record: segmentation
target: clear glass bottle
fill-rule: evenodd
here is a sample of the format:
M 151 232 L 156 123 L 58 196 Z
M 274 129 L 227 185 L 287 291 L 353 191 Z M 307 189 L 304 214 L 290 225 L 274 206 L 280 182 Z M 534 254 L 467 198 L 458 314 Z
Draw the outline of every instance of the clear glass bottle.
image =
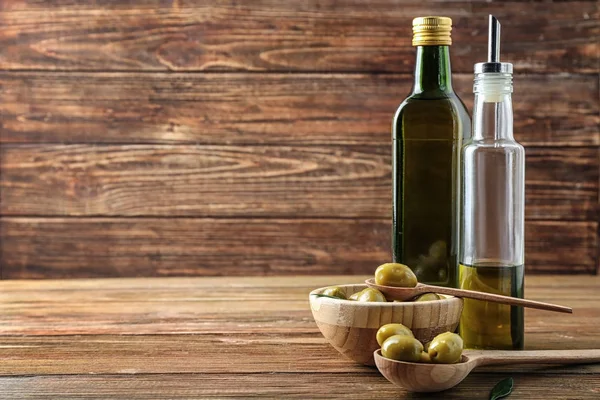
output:
M 392 124 L 393 146 L 393 200 L 392 249 L 393 261 L 407 265 L 412 268 L 420 282 L 454 287 L 456 283 L 458 241 L 457 229 L 459 156 L 463 138 L 470 136 L 471 123 L 466 107 L 454 91 L 452 85 L 450 61 L 450 45 L 451 19 L 446 17 L 419 17 L 413 21 L 413 45 L 417 47 L 414 85 L 411 93 L 398 108 Z
M 498 62 L 499 45 L 496 39 L 496 58 L 492 55 L 487 63 L 477 64 L 475 68 L 473 126 L 473 138 L 463 146 L 461 176 L 462 201 L 461 214 L 461 235 L 459 257 L 459 288 L 500 294 L 523 298 L 524 268 L 524 181 L 525 159 L 524 148 L 513 138 L 512 85 L 512 64 Z M 475 300 L 465 299 L 459 329 L 466 348 L 505 349 L 522 349 L 524 342 L 524 319 L 523 308 Z M 499 23 L 496 34 L 499 40 Z

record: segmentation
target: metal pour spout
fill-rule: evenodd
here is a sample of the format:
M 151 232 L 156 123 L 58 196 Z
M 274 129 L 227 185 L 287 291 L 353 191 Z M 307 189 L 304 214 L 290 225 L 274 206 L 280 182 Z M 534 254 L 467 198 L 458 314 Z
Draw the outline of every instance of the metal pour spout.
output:
M 501 26 L 497 18 L 490 14 L 489 17 L 489 23 L 488 46 L 488 62 L 493 63 L 500 62 L 500 34 Z
M 486 62 L 478 63 L 475 66 L 475 74 L 486 73 L 507 73 L 512 74 L 513 68 L 512 64 L 500 62 L 500 43 L 501 25 L 496 17 L 490 14 L 489 19 L 488 48 L 488 56 Z

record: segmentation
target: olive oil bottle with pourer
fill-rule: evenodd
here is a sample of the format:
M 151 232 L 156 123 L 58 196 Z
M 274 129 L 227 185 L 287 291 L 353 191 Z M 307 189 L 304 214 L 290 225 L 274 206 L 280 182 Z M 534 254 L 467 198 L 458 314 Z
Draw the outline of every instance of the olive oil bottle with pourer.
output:
M 413 20 L 413 44 L 416 48 L 416 65 L 412 92 L 400 105 L 395 115 L 392 126 L 393 144 L 393 197 L 392 252 L 394 262 L 405 264 L 412 268 L 420 282 L 445 286 L 456 286 L 458 238 L 457 225 L 457 214 L 459 206 L 458 177 L 461 142 L 470 136 L 471 124 L 466 107 L 453 90 L 451 77 L 450 54 L 452 19 L 445 17 L 420 17 Z
M 488 62 L 475 64 L 473 127 L 473 137 L 465 143 L 462 152 L 461 184 L 462 194 L 459 264 L 459 288 L 523 298 L 524 268 L 524 183 L 525 155 L 523 147 L 513 139 L 512 86 L 513 64 L 500 62 L 500 25 L 496 18 L 490 15 Z M 487 349 L 522 349 L 524 344 L 524 321 L 523 308 L 464 298 L 464 309 L 462 313 L 459 328 L 465 347 Z

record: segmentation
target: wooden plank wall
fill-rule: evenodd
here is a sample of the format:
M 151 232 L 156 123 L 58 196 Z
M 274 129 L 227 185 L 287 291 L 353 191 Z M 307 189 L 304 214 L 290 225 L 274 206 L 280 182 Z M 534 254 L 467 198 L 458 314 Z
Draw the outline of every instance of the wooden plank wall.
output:
M 423 15 L 447 15 L 454 19 L 452 58 L 455 87 L 470 108 L 473 64 L 486 58 L 487 14 L 494 13 L 503 24 L 503 59 L 515 63 L 515 136 L 527 147 L 526 272 L 595 274 L 598 270 L 600 25 L 598 1 L 505 1 L 339 0 L 167 1 L 8 0 L 0 2 L 0 205 L 1 275 L 3 279 L 126 276 L 370 273 L 376 265 L 389 259 L 391 184 L 390 120 L 397 106 L 410 90 L 415 51 L 410 46 L 412 17 Z

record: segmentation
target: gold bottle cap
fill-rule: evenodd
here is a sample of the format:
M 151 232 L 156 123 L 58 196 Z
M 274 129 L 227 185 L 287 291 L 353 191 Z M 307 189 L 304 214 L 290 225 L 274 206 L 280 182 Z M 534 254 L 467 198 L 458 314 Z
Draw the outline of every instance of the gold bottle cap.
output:
M 412 46 L 452 45 L 451 37 L 452 23 L 452 18 L 436 16 L 429 16 L 425 17 L 420 17 L 413 19 L 413 33 Z

